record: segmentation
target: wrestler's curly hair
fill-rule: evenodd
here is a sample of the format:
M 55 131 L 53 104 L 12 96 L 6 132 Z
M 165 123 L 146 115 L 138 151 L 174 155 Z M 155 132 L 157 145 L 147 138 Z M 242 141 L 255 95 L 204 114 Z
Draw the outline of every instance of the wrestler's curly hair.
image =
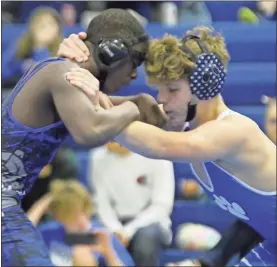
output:
M 146 33 L 144 28 L 138 20 L 128 11 L 122 9 L 112 8 L 106 10 L 102 12 L 97 16 L 92 19 L 87 29 L 87 41 L 93 42 L 101 38 L 108 37 L 119 37 L 123 39 L 127 43 L 130 45 L 137 43 L 137 38 Z
M 194 62 L 190 60 L 189 55 L 180 50 L 181 40 L 173 36 L 166 34 L 161 40 L 156 39 L 151 41 L 150 42 L 145 63 L 145 68 L 148 79 L 152 79 L 160 81 L 167 81 L 178 80 L 182 78 L 187 78 L 195 66 Z M 199 37 L 203 43 L 205 43 L 210 53 L 211 52 L 218 56 L 226 70 L 230 57 L 227 50 L 224 38 L 220 33 L 216 33 L 212 28 L 202 26 L 198 26 L 186 32 L 186 35 L 195 35 Z M 201 50 L 195 41 L 189 40 L 186 44 L 192 51 L 196 55 L 200 54 Z

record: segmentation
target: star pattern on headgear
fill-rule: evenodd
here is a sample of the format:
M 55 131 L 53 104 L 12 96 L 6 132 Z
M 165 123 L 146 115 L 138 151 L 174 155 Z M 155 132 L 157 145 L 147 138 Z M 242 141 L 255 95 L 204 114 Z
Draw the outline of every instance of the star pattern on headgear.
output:
M 211 99 L 221 92 L 226 78 L 226 74 L 224 70 L 224 67 L 216 55 L 212 54 L 202 54 L 198 59 L 196 63 L 196 68 L 194 72 L 190 76 L 190 87 L 193 94 L 197 96 L 201 100 L 207 100 Z

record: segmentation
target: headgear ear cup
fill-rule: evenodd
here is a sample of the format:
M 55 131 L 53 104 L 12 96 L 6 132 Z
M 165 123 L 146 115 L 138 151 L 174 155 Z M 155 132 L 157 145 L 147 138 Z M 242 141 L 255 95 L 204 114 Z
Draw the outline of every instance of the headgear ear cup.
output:
M 100 72 L 99 77 L 100 85 L 100 89 L 102 88 L 109 72 L 111 72 L 122 64 L 124 64 L 125 60 L 131 59 L 134 67 L 138 66 L 144 61 L 145 57 L 144 53 L 142 53 L 133 49 L 133 46 L 139 43 L 148 41 L 148 37 L 145 33 L 137 38 L 136 42 L 131 45 L 126 44 L 123 39 L 114 37 L 107 38 L 103 38 L 96 42 L 94 42 L 94 58 Z
M 102 63 L 105 65 L 109 67 L 110 66 L 114 63 L 124 59 L 128 57 L 129 55 L 129 50 L 127 46 L 121 41 L 117 39 L 108 40 L 110 39 L 107 40 L 103 40 L 99 43 L 98 56 Z
M 189 35 L 182 40 L 182 44 L 181 49 L 186 53 L 188 53 L 191 58 L 195 63 L 196 67 L 189 77 L 189 81 L 191 90 L 194 95 L 196 95 L 198 99 L 202 100 L 206 100 L 210 99 L 214 97 L 222 91 L 226 77 L 223 64 L 218 57 L 214 54 L 209 52 L 206 46 L 200 39 L 198 36 Z M 185 45 L 188 40 L 193 40 L 197 43 L 201 50 L 201 54 L 197 56 Z
M 129 54 L 129 49 L 125 43 L 120 39 L 110 38 L 104 38 L 99 40 L 99 41 L 94 43 L 94 47 L 93 51 L 94 59 L 99 70 L 99 74 L 97 78 L 99 79 L 100 85 L 100 90 L 103 89 L 105 82 L 109 72 L 113 71 L 119 65 L 116 63 L 124 62 L 124 59 L 128 58 Z

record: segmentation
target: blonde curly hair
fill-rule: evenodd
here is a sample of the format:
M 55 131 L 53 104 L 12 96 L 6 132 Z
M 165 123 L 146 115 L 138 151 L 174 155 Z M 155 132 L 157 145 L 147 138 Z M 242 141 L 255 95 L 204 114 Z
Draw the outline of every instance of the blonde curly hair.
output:
M 160 81 L 174 81 L 183 78 L 187 79 L 189 75 L 195 67 L 195 63 L 191 61 L 189 55 L 184 52 L 180 49 L 181 44 L 181 40 L 171 35 L 166 34 L 163 38 L 159 40 L 157 39 L 150 41 L 145 63 L 145 69 L 148 79 L 152 79 Z M 230 57 L 226 47 L 224 37 L 219 33 L 215 32 L 213 28 L 200 26 L 186 32 L 186 35 L 197 35 L 207 47 L 210 52 L 218 56 L 226 70 Z M 189 40 L 186 44 L 194 54 L 198 55 L 202 52 L 195 41 Z
M 50 205 L 50 209 L 53 214 L 58 220 L 62 221 L 66 221 L 70 219 L 75 216 L 75 211 L 78 210 L 85 212 L 89 216 L 93 215 L 94 209 L 91 195 L 88 191 L 82 184 L 77 181 L 73 179 L 64 181 L 64 180 L 57 179 L 50 183 L 50 192 L 53 198 L 53 199 Z

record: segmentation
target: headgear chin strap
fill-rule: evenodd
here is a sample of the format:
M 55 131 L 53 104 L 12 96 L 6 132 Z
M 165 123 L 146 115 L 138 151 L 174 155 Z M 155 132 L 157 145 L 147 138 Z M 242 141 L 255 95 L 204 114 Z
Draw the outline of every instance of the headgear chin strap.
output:
M 116 69 L 124 64 L 129 61 L 133 61 L 133 67 L 135 68 L 142 64 L 145 59 L 145 53 L 140 52 L 133 49 L 133 46 L 139 43 L 144 42 L 148 40 L 148 35 L 144 34 L 137 38 L 137 42 L 133 43 L 132 45 L 128 45 L 122 38 L 114 37 L 102 38 L 94 43 L 93 55 L 97 66 L 99 70 L 99 76 L 98 78 L 100 82 L 100 89 L 103 89 L 103 86 L 109 73 L 113 72 Z
M 188 54 L 190 58 L 197 66 L 189 76 L 189 82 L 192 94 L 196 96 L 200 100 L 207 100 L 211 99 L 221 92 L 223 88 L 225 82 L 226 76 L 223 65 L 219 58 L 214 54 L 209 52 L 207 47 L 201 40 L 198 36 L 188 35 L 182 39 L 181 43 L 181 47 L 182 51 Z M 197 104 L 191 104 L 191 102 L 188 106 L 188 111 L 186 121 L 188 122 L 193 120 L 196 114 Z M 192 51 L 185 43 L 189 40 L 194 40 L 197 44 L 201 50 L 201 55 L 195 55 Z
M 196 109 L 197 105 L 195 104 L 191 105 L 193 104 L 189 104 L 188 107 L 186 122 L 189 122 L 193 120 L 196 114 Z
M 181 43 L 181 47 L 182 51 L 188 54 L 191 59 L 197 66 L 189 76 L 189 81 L 192 94 L 196 95 L 199 100 L 207 100 L 211 99 L 221 92 L 223 88 L 225 82 L 226 76 L 223 65 L 219 58 L 214 54 L 209 52 L 207 47 L 201 40 L 198 36 L 188 35 L 182 39 Z M 194 40 L 198 45 L 201 50 L 201 54 L 196 56 L 186 44 L 187 40 Z

